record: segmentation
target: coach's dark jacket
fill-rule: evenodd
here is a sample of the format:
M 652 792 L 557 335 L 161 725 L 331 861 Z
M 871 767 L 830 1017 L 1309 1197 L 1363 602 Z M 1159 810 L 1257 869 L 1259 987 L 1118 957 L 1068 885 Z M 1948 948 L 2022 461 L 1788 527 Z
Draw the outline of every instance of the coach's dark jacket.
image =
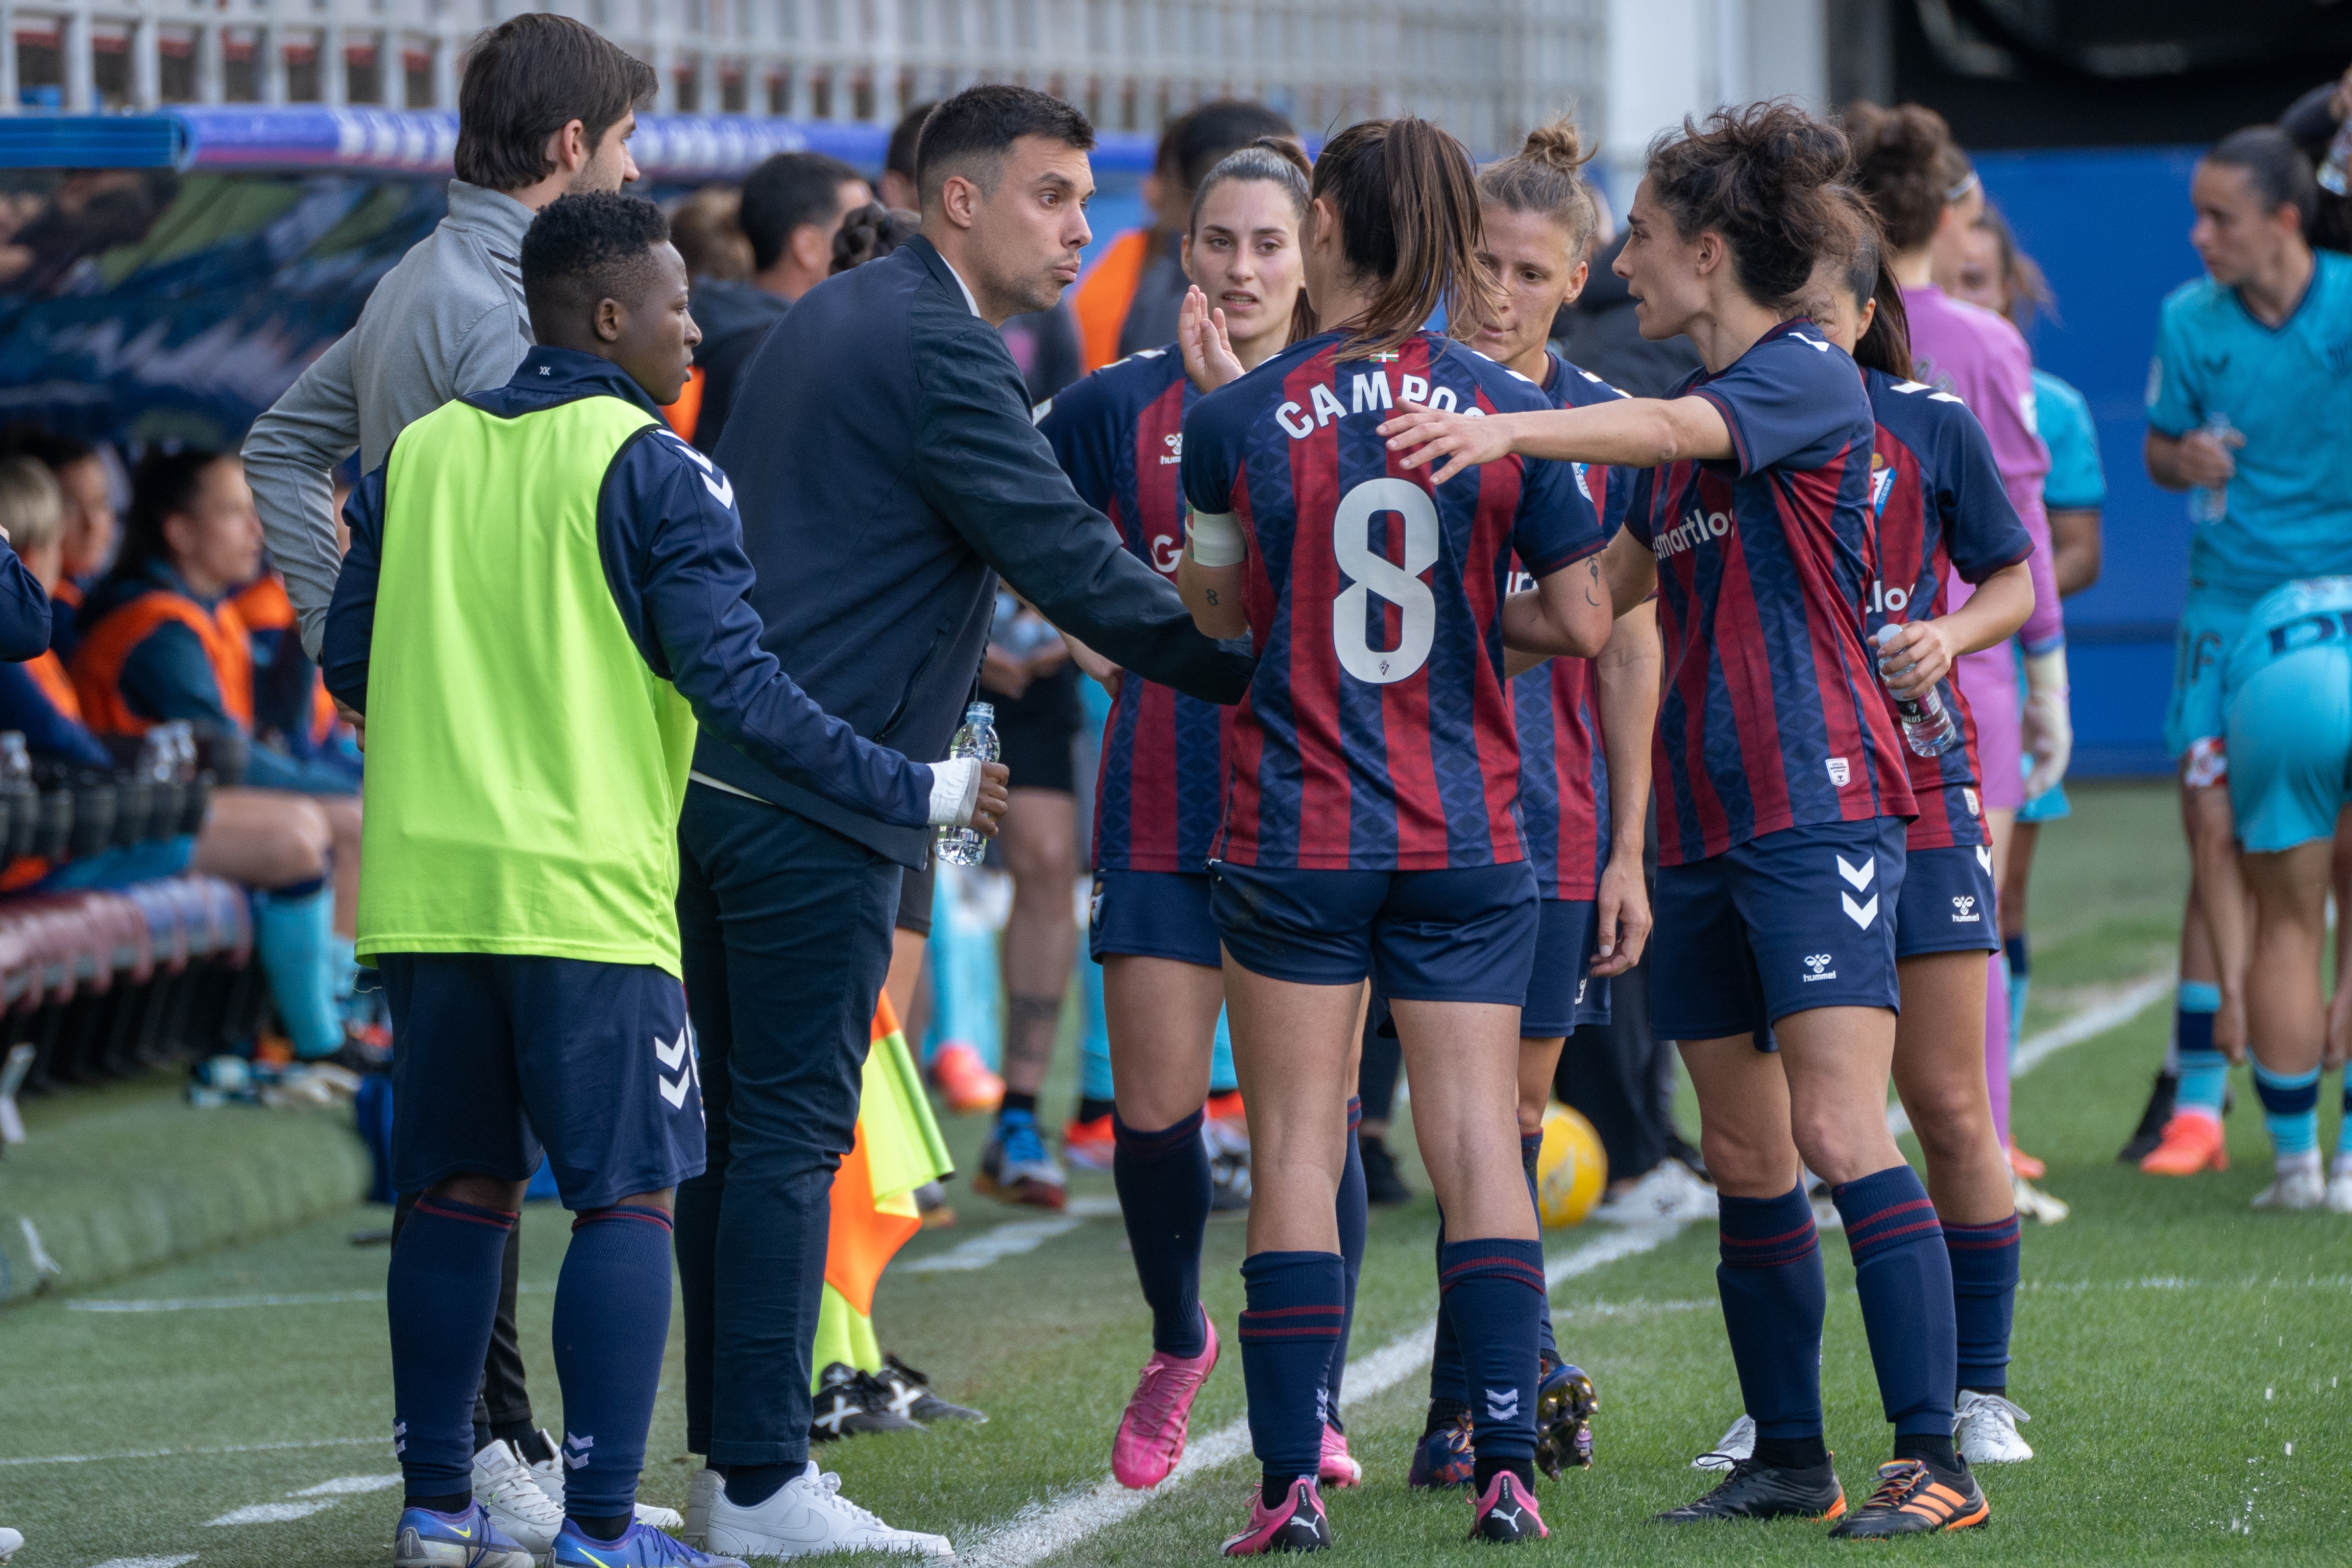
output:
M 1228 704 L 1243 696 L 1252 666 L 1244 645 L 1203 638 L 1171 585 L 1124 548 L 1113 525 L 1078 498 L 1031 420 L 1021 375 L 994 327 L 973 314 L 953 273 L 929 242 L 918 237 L 889 256 L 829 279 L 797 301 L 751 361 L 715 458 L 732 481 L 757 581 L 751 598 L 766 626 L 762 640 L 807 694 L 865 736 L 926 763 L 943 757 L 972 687 L 988 633 L 998 573 L 1050 620 L 1123 666 L 1189 693 Z M 789 784 L 707 733 L 696 751 L 696 772 L 811 818 L 909 867 L 922 865 L 927 834 L 863 819 Z

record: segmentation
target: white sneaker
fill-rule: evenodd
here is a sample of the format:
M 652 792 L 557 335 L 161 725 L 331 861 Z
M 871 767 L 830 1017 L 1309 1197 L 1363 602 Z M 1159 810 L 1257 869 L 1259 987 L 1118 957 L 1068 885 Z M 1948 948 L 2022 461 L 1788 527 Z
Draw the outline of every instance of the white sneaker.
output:
M 2024 1177 L 2012 1174 L 2012 1192 L 2014 1206 L 2021 1216 L 2030 1216 L 2043 1224 L 2056 1224 L 2064 1221 L 2071 1215 L 2071 1205 L 2039 1188 Z
M 1667 1159 L 1620 1194 L 1611 1195 L 1594 1210 L 1595 1217 L 1618 1223 L 1686 1223 L 1717 1218 L 1719 1212 L 1716 1190 L 1701 1181 L 1677 1160 Z
M 1704 1470 L 1728 1471 L 1738 1461 L 1753 1458 L 1757 1440 L 1757 1426 L 1749 1415 L 1743 1414 L 1735 1422 L 1712 1450 L 1700 1455 L 1692 1461 L 1692 1468 Z
M 539 1488 L 554 1507 L 560 1521 L 563 1508 L 565 1490 L 562 1449 L 551 1434 L 541 1429 L 538 1435 L 552 1457 L 544 1462 L 524 1462 Z M 635 1521 L 657 1530 L 673 1532 L 683 1527 L 683 1518 L 677 1510 L 639 1501 L 634 1508 Z
M 25 1539 L 21 1532 L 10 1527 L 0 1526 L 0 1563 L 5 1563 L 16 1550 L 22 1547 Z
M 2033 1458 L 2033 1450 L 2017 1432 L 2017 1424 L 2032 1419 L 2026 1412 L 2004 1397 L 1965 1389 L 1959 1393 L 1955 1414 L 1954 1436 L 1959 1454 L 1971 1464 L 2021 1462 Z
M 547 1560 L 564 1515 L 559 1500 L 551 1501 L 538 1482 L 539 1478 L 511 1443 L 495 1439 L 475 1455 L 472 1470 L 472 1496 L 488 1513 L 493 1524 L 542 1563 Z
M 701 1548 L 707 1535 L 712 1502 L 723 1489 L 724 1479 L 716 1469 L 706 1467 L 698 1470 L 690 1479 L 688 1504 L 683 1515 L 678 1537 L 688 1544 Z
M 2315 1149 L 2305 1155 L 2284 1157 L 2276 1163 L 2274 1181 L 2252 1200 L 2252 1208 L 2294 1211 L 2319 1209 L 2328 1204 L 2329 1188 L 2323 1177 L 2319 1156 Z
M 2329 1209 L 2338 1214 L 2352 1214 L 2352 1152 L 2337 1154 L 2335 1163 L 2334 1175 L 2326 1189 L 2326 1203 Z
M 944 1536 L 897 1530 L 839 1494 L 840 1478 L 810 1461 L 803 1475 L 788 1482 L 766 1501 L 748 1509 L 732 1504 L 720 1490 L 711 1502 L 703 1551 L 743 1557 L 798 1557 L 827 1552 L 885 1552 L 947 1561 L 955 1554 Z

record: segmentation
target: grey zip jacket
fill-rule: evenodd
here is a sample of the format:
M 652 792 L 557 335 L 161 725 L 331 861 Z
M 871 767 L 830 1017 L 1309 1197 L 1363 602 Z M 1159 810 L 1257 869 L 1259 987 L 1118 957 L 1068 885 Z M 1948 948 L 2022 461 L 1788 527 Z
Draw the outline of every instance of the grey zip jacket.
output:
M 340 564 L 332 502 L 334 468 L 357 449 L 363 475 L 381 467 L 405 426 L 457 397 L 505 386 L 534 343 L 521 287 L 519 249 L 534 213 L 505 195 L 453 179 L 448 185 L 448 215 L 378 282 L 353 328 L 332 344 L 251 428 L 242 456 L 270 550 L 299 617 L 303 646 L 317 659 Z

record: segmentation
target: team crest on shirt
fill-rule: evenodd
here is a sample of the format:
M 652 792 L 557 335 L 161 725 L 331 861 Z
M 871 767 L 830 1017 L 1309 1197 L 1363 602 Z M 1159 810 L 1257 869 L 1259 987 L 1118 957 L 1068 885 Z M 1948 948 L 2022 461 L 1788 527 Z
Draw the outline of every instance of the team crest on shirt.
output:
M 1873 463 L 1874 469 L 1871 484 L 1872 504 L 1874 515 L 1882 518 L 1895 479 L 1895 469 L 1885 464 L 1882 455 L 1874 453 Z
M 1952 921 L 1956 923 L 1979 923 L 1982 916 L 1974 910 L 1978 900 L 1974 896 L 1956 896 L 1951 899 L 1953 909 Z
M 1980 816 L 1980 811 L 1978 795 L 1974 790 L 1964 786 L 1961 793 L 1968 811 L 1972 819 Z
M 1816 953 L 1804 956 L 1801 961 L 1806 972 L 1801 975 L 1801 982 L 1832 981 L 1838 978 L 1837 971 L 1831 967 L 1834 961 L 1833 955 L 1827 953 Z
M 1841 756 L 1825 759 L 1827 774 L 1833 786 L 1843 788 L 1850 783 L 1852 774 L 1848 759 Z

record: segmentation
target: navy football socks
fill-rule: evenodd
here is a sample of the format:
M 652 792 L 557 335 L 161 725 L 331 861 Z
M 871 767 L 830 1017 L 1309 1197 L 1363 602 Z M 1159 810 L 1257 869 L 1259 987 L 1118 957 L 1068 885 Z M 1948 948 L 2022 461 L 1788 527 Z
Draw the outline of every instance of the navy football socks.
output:
M 504 1248 L 518 1215 L 428 1194 L 416 1204 L 401 1228 L 387 1270 L 386 1298 L 394 1373 L 395 1447 L 410 1506 L 431 1506 L 453 1495 L 472 1496 L 473 1410 L 492 1331 L 501 1281 Z
M 552 1321 L 554 1355 L 563 1395 L 564 1428 L 560 1452 L 566 1469 L 565 1505 L 570 1516 L 597 1526 L 632 1512 L 667 1338 L 672 1300 L 671 1222 L 666 1212 L 647 1205 L 618 1205 L 577 1214 L 559 1280 Z
M 1460 1344 L 1473 1413 L 1475 1451 L 1477 1458 L 1517 1469 L 1514 1461 L 1531 1465 L 1536 1437 L 1535 1408 L 1538 1384 L 1537 1318 L 1545 1291 L 1540 1242 L 1481 1237 L 1446 1244 L 1441 1259 L 1440 1288 L 1444 1312 L 1453 1321 Z
M 1778 1198 L 1759 1199 L 1720 1194 L 1718 1290 L 1745 1409 L 1758 1423 L 1759 1458 L 1766 1455 L 1765 1442 L 1809 1441 L 1817 1447 L 1824 1430 L 1819 1375 L 1826 1291 L 1812 1209 L 1801 1184 Z
M 1202 1236 L 1212 1204 L 1212 1168 L 1202 1133 L 1203 1113 L 1197 1110 L 1164 1131 L 1140 1131 L 1114 1116 L 1114 1177 L 1137 1278 L 1153 1315 L 1153 1348 L 1160 1353 L 1188 1358 L 1198 1357 L 1205 1348 L 1205 1329 L 1198 1295 Z
M 1349 1345 L 1358 1281 L 1366 1245 L 1369 1214 L 1366 1185 L 1359 1142 L 1361 1105 L 1360 1097 L 1351 1097 L 1348 1103 L 1347 1158 L 1336 1199 L 1336 1221 L 1345 1275 L 1345 1311 L 1327 1373 L 1326 1421 L 1339 1428 L 1339 1405 Z
M 1541 1210 L 1537 1172 L 1543 1135 L 1539 1131 L 1530 1134 L 1523 1133 L 1520 1138 L 1521 1163 L 1531 1201 L 1538 1218 L 1538 1266 L 1541 1267 L 1540 1248 Z M 1540 1352 L 1559 1360 L 1546 1290 L 1538 1297 L 1538 1347 Z
M 2021 1272 L 2020 1219 L 2014 1213 L 1994 1225 L 1969 1226 L 1944 1223 L 1942 1231 L 1953 1283 L 1957 1336 L 1957 1384 L 1959 1388 L 1997 1394 L 2005 1389 L 2015 1297 Z
M 1832 1188 L 1832 1195 L 1843 1217 L 1856 1273 L 1856 1287 L 1885 1414 L 1899 1436 L 1951 1435 L 1957 1355 L 1953 1276 L 1939 1222 L 1916 1172 L 1906 1163 Z
M 1272 1497 L 1297 1478 L 1319 1473 L 1326 1383 L 1331 1352 L 1346 1315 L 1345 1263 L 1339 1254 L 1312 1251 L 1258 1252 L 1242 1264 L 1246 1298 L 1239 1326 L 1252 1444 Z

